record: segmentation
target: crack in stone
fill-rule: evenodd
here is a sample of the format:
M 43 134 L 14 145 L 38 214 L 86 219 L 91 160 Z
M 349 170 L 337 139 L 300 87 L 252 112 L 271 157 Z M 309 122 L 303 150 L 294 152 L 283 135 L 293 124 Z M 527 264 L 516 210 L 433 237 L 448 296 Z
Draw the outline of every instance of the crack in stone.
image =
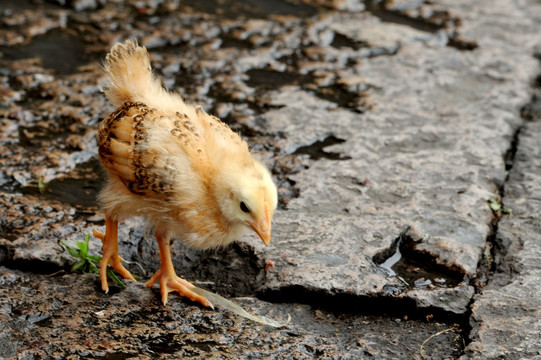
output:
M 490 225 L 490 232 L 487 238 L 485 251 L 483 257 L 478 265 L 478 271 L 475 279 L 472 280 L 472 284 L 478 293 L 493 280 L 495 274 L 498 273 L 500 278 L 499 281 L 507 282 L 511 281 L 516 270 L 516 264 L 514 264 L 512 259 L 507 258 L 509 247 L 511 244 L 498 237 L 498 225 L 504 215 L 500 212 L 494 212 L 492 221 Z M 524 122 L 534 121 L 541 118 L 541 96 L 541 75 L 538 75 L 532 84 L 533 93 L 529 102 L 522 107 L 520 111 L 520 115 L 523 120 L 523 124 L 517 127 L 512 137 L 507 150 L 504 156 L 505 169 L 507 173 L 504 182 L 498 185 L 498 193 L 502 204 L 505 199 L 505 185 L 512 170 L 515 160 L 516 153 L 520 143 L 520 136 L 524 126 Z
M 490 232 L 487 237 L 484 255 L 478 265 L 478 270 L 475 278 L 471 282 L 477 294 L 481 293 L 483 289 L 489 284 L 493 284 L 497 286 L 503 286 L 510 283 L 513 279 L 515 275 L 519 273 L 518 264 L 509 252 L 512 245 L 510 239 L 501 238 L 498 233 L 498 228 L 503 216 L 501 212 L 494 212 L 490 228 Z M 532 84 L 533 93 L 529 102 L 520 109 L 520 116 L 523 120 L 522 124 L 516 128 L 509 144 L 509 147 L 504 156 L 505 168 L 507 173 L 503 183 L 498 185 L 498 191 L 502 204 L 505 199 L 505 185 L 508 180 L 509 174 L 512 170 L 515 162 L 515 158 L 520 142 L 520 136 L 524 127 L 524 123 L 534 121 L 541 119 L 541 96 L 541 75 L 538 75 Z M 469 323 L 465 323 L 464 331 L 465 349 L 473 340 L 471 337 L 472 325 Z M 472 309 L 476 299 L 472 298 L 468 306 L 468 317 L 472 317 Z M 518 248 L 513 249 L 516 251 L 522 247 L 522 242 L 518 239 L 513 239 L 518 242 Z M 541 57 L 535 54 L 534 56 L 541 61 Z
M 315 309 L 322 309 L 333 313 L 342 314 L 367 315 L 374 316 L 383 316 L 391 318 L 401 318 L 405 316 L 409 319 L 414 320 L 427 320 L 451 324 L 456 323 L 466 325 L 469 319 L 468 314 L 458 314 L 435 307 L 419 307 L 414 299 L 406 297 L 386 296 L 369 296 L 353 294 L 345 292 L 331 294 L 322 289 L 308 287 L 303 285 L 290 285 L 279 289 L 267 290 L 257 293 L 256 297 L 261 300 L 273 303 L 295 303 L 308 305 Z

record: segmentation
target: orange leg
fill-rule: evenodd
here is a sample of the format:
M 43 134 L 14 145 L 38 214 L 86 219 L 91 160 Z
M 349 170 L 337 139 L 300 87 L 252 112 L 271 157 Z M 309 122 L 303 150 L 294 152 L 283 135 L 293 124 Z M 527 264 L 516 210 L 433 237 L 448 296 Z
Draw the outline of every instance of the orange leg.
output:
M 100 278 L 103 290 L 108 293 L 109 289 L 107 279 L 107 266 L 110 265 L 124 278 L 128 280 L 137 281 L 128 270 L 122 265 L 121 260 L 122 260 L 118 253 L 118 221 L 112 220 L 106 216 L 106 230 L 104 235 L 96 230 L 94 230 L 93 235 L 97 238 L 101 239 L 103 256 L 100 262 Z
M 157 280 L 159 279 L 162 301 L 165 306 L 168 300 L 168 293 L 174 291 L 178 292 L 182 296 L 186 297 L 192 301 L 201 303 L 204 306 L 213 308 L 212 303 L 204 297 L 196 294 L 189 289 L 195 286 L 187 281 L 177 276 L 172 263 L 170 249 L 170 241 L 169 237 L 156 233 L 156 236 L 159 248 L 161 263 L 161 265 L 157 272 L 151 277 L 145 285 L 148 287 L 152 287 Z

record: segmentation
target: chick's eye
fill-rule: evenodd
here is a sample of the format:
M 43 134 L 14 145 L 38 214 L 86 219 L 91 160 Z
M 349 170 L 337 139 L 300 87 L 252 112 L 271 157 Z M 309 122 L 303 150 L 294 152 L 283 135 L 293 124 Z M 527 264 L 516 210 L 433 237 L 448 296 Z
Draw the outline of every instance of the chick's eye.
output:
M 240 208 L 243 212 L 248 213 L 251 211 L 249 209 L 244 202 L 240 202 Z

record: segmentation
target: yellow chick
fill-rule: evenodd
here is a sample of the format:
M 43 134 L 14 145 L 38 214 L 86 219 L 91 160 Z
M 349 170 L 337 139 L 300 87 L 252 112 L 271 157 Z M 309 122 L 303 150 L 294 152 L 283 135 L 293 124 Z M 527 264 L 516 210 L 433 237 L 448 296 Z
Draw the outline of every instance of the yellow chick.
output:
M 126 279 L 136 280 L 122 264 L 118 251 L 117 230 L 119 220 L 135 216 L 143 216 L 153 225 L 160 252 L 161 266 L 145 285 L 151 287 L 159 280 L 163 304 L 167 303 L 168 293 L 174 291 L 205 306 L 212 306 L 211 302 L 190 290 L 192 284 L 176 275 L 171 259 L 170 242 L 173 237 L 194 248 L 207 249 L 226 245 L 234 241 L 251 229 L 256 232 L 266 246 L 271 241 L 271 222 L 277 203 L 277 191 L 268 168 L 251 156 L 247 143 L 216 117 L 209 115 L 199 106 L 187 105 L 179 95 L 170 92 L 163 88 L 160 81 L 153 75 L 147 49 L 130 40 L 114 45 L 107 57 L 104 66 L 109 81 L 103 92 L 117 109 L 101 122 L 98 132 L 99 158 L 109 173 L 108 182 L 99 197 L 105 211 L 106 225 L 105 235 L 94 230 L 94 235 L 102 240 L 103 257 L 100 263 L 100 278 L 103 291 L 108 292 L 106 269 L 108 263 Z

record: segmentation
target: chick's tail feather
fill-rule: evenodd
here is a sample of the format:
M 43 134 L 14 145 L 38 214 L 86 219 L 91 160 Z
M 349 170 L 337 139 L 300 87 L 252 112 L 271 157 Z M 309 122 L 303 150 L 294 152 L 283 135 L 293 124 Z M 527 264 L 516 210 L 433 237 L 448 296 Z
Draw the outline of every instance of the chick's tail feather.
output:
M 146 48 L 138 45 L 137 41 L 127 40 L 125 42 L 115 44 L 106 58 L 104 66 L 108 79 L 104 92 L 111 103 L 117 107 L 127 101 L 131 101 L 135 102 L 140 101 L 147 104 L 153 99 L 161 97 L 168 97 L 169 95 L 166 90 L 162 87 L 161 82 L 153 74 L 151 68 L 149 55 Z

